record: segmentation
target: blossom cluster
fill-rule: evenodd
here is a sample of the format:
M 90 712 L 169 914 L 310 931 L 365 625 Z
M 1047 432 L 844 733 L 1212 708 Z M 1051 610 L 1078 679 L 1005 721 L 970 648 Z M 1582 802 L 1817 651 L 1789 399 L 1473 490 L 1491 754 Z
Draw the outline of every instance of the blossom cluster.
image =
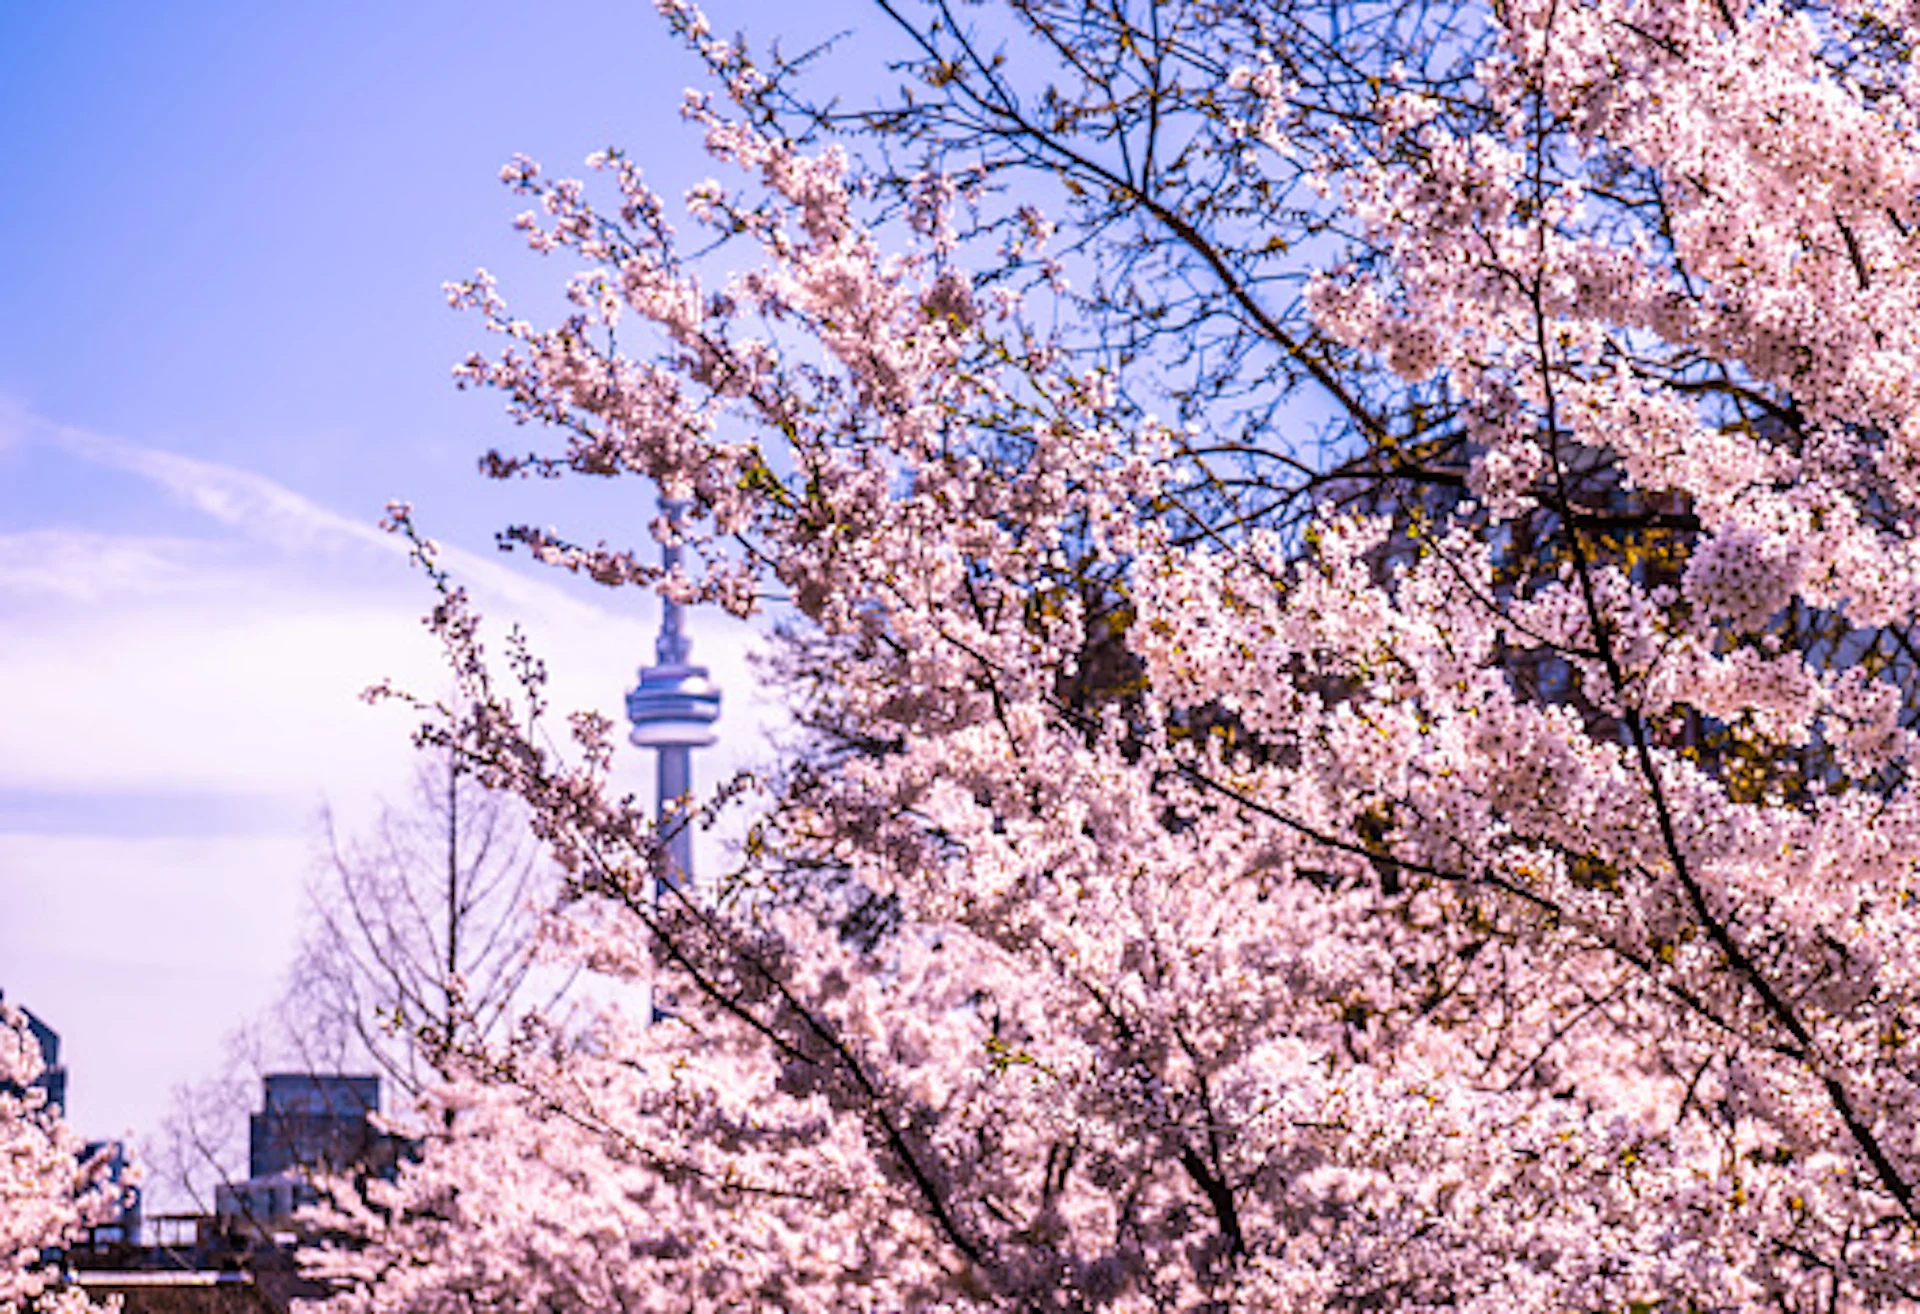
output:
M 107 1220 L 117 1202 L 104 1177 L 105 1164 L 84 1157 L 80 1140 L 47 1104 L 45 1090 L 33 1084 L 44 1070 L 39 1047 L 22 1012 L 0 1004 L 0 1314 L 31 1310 L 51 1314 L 78 1314 L 94 1308 L 78 1288 L 60 1283 L 59 1267 L 47 1264 L 48 1257 L 72 1242 L 87 1225 Z
M 775 593 L 785 616 L 771 667 L 807 736 L 783 767 L 730 797 L 753 815 L 738 869 L 711 894 L 654 889 L 659 840 L 637 806 L 607 794 L 605 725 L 576 723 L 584 766 L 570 766 L 494 693 L 457 596 L 439 614 L 467 700 L 444 735 L 494 784 L 523 794 L 570 881 L 544 932 L 555 956 L 670 1000 L 656 1026 L 608 1015 L 579 1035 L 537 1024 L 505 1052 L 469 1055 L 419 1167 L 334 1220 L 362 1243 L 325 1261 L 354 1313 L 459 1306 L 663 1309 L 1900 1309 L 1920 1299 L 1919 798 L 1911 785 L 1920 537 L 1920 161 L 1908 43 L 1851 40 L 1904 19 L 1875 10 L 1650 0 L 1519 0 L 1499 7 L 1469 95 L 1381 102 L 1378 136 L 1321 162 L 1329 197 L 1360 235 L 1308 292 L 1319 330 L 1444 419 L 1459 462 L 1358 507 L 1327 493 L 1304 533 L 1218 516 L 1185 497 L 1192 440 L 1125 405 L 1112 377 L 982 315 L 939 211 L 960 185 L 931 185 L 892 252 L 844 151 L 781 137 L 732 46 L 710 52 L 736 103 L 691 102 L 712 154 L 746 181 L 695 189 L 692 220 L 751 245 L 748 267 L 711 292 L 625 157 L 599 156 L 617 198 L 513 164 L 534 249 L 586 262 L 561 326 L 533 329 L 480 277 L 455 290 L 506 342 L 461 372 L 563 435 L 563 452 L 492 458 L 495 472 L 641 473 L 690 506 L 684 534 L 705 565 L 668 582 L 618 552 L 519 533 L 557 564 L 751 611 Z M 1290 86 L 1267 69 L 1234 84 L 1274 103 L 1247 135 L 1281 151 Z M 601 329 L 649 325 L 659 351 L 623 356 Z M 1376 470 L 1404 471 L 1384 431 Z

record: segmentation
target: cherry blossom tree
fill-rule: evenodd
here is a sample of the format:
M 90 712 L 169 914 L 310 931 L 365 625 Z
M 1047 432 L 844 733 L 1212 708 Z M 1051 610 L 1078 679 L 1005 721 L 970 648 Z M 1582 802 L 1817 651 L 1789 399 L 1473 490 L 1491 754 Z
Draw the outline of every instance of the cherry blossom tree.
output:
M 105 1163 L 83 1157 L 81 1141 L 47 1103 L 45 1091 L 33 1084 L 43 1070 L 40 1049 L 22 1013 L 0 1003 L 0 1312 L 63 1311 L 73 1314 L 94 1308 L 78 1288 L 61 1284 L 59 1266 L 46 1261 L 80 1236 L 87 1226 L 110 1220 L 118 1202 L 105 1176 Z
M 643 810 L 607 790 L 611 726 L 576 714 L 569 753 L 546 740 L 538 665 L 517 645 L 496 674 L 473 616 L 402 509 L 394 514 L 443 590 L 436 614 L 464 699 L 426 734 L 526 801 L 568 880 L 546 943 L 600 974 L 670 983 L 672 1018 L 569 1034 L 532 1020 L 513 1045 L 469 1053 L 423 1165 L 340 1224 L 362 1243 L 335 1263 L 345 1309 L 535 1305 L 562 1288 L 588 1309 L 1899 1309 L 1920 1301 L 1915 746 L 1920 505 L 1920 211 L 1912 16 L 1874 3 L 1732 6 L 1717 0 L 1504 0 L 1490 10 L 1181 8 L 1013 11 L 1083 82 L 1077 94 L 1022 98 L 1028 55 L 996 56 L 945 9 L 917 27 L 930 92 L 852 121 L 799 107 L 783 74 L 669 5 L 725 90 L 688 107 L 731 179 L 693 190 L 690 244 L 625 155 L 594 157 L 611 199 L 521 159 L 507 169 L 533 249 L 573 263 L 570 317 L 546 329 L 515 318 L 486 274 L 452 290 L 503 342 L 461 368 L 560 446 L 487 458 L 492 474 L 642 475 L 689 509 L 673 526 L 695 567 L 663 577 L 646 555 L 521 526 L 507 537 L 559 567 L 779 620 L 774 668 L 813 740 L 778 773 L 719 793 L 751 819 L 738 868 L 713 891 L 653 891 L 660 850 Z M 975 156 L 878 173 L 827 132 L 850 126 Z M 1072 195 L 1065 231 L 996 187 L 1034 166 Z M 711 232 L 737 273 L 692 255 Z

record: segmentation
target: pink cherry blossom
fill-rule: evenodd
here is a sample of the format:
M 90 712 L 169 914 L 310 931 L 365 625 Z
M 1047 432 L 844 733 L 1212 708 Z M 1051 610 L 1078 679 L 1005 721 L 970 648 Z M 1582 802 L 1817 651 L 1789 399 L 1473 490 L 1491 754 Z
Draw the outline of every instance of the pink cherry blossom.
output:
M 688 110 L 728 177 L 696 189 L 684 240 L 624 156 L 596 158 L 612 195 L 514 163 L 532 248 L 584 266 L 557 327 L 523 323 L 484 275 L 453 290 L 503 343 L 459 371 L 558 435 L 555 451 L 490 457 L 492 473 L 641 474 L 691 506 L 681 531 L 698 564 L 670 580 L 627 551 L 512 530 L 543 561 L 780 621 L 769 669 L 801 727 L 782 760 L 713 794 L 702 820 L 734 811 L 748 840 L 714 888 L 650 897 L 659 849 L 643 809 L 608 792 L 606 726 L 578 719 L 570 749 L 527 727 L 544 708 L 537 670 L 496 677 L 462 596 L 447 583 L 435 620 L 463 688 L 425 732 L 525 799 L 570 882 L 542 931 L 555 960 L 660 995 L 666 1021 L 532 1019 L 515 1045 L 468 1055 L 426 1113 L 422 1162 L 330 1216 L 357 1244 L 318 1258 L 353 1312 L 447 1307 L 695 1309 L 1907 1309 L 1920 1299 L 1919 802 L 1911 782 L 1920 493 L 1920 154 L 1905 13 L 1674 0 L 1517 0 L 1497 7 L 1473 79 L 1437 98 L 1383 92 L 1372 124 L 1307 141 L 1296 87 L 1267 65 L 1221 80 L 1258 103 L 1234 134 L 1246 168 L 1311 150 L 1350 249 L 1331 249 L 1304 297 L 1359 395 L 1387 397 L 1367 450 L 1260 486 L 1314 512 L 1280 527 L 1214 512 L 1192 454 L 1209 435 L 1153 421 L 1114 374 L 991 315 L 948 216 L 967 182 L 916 173 L 908 219 L 891 227 L 844 146 L 783 137 L 747 55 L 674 7 L 731 98 L 696 96 Z M 732 273 L 681 254 L 709 235 L 731 236 Z M 1000 250 L 1043 240 L 1050 222 L 1027 222 Z

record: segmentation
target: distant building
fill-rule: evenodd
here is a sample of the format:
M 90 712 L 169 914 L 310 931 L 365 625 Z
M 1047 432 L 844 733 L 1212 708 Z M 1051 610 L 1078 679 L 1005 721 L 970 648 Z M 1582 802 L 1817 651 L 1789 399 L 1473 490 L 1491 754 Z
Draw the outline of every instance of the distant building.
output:
M 291 1314 L 297 1302 L 325 1297 L 327 1289 L 300 1276 L 295 1250 L 301 1238 L 289 1215 L 317 1198 L 305 1175 L 314 1168 L 392 1175 L 401 1142 L 377 1130 L 369 1119 L 379 1109 L 380 1087 L 376 1077 L 286 1074 L 267 1077 L 262 1109 L 250 1118 L 250 1180 L 217 1189 L 215 1215 L 143 1218 L 141 1194 L 131 1181 L 126 1146 L 113 1140 L 87 1144 L 83 1158 L 100 1158 L 120 1200 L 119 1213 L 42 1258 L 59 1266 L 63 1280 L 97 1300 L 118 1300 L 122 1314 Z M 67 1090 L 58 1034 L 32 1013 L 22 1010 L 46 1066 L 34 1085 L 46 1091 L 49 1104 L 64 1112 Z
M 328 1295 L 326 1288 L 301 1278 L 288 1238 L 271 1236 L 245 1219 L 184 1215 L 154 1216 L 141 1245 L 99 1242 L 74 1249 L 66 1256 L 73 1282 L 97 1301 L 119 1299 L 122 1314 L 292 1314 L 296 1300 L 311 1300 Z
M 64 1113 L 67 1091 L 67 1072 L 59 1062 L 60 1037 L 48 1025 L 29 1010 L 21 1008 L 29 1029 L 40 1049 L 44 1070 L 40 1076 L 32 1085 L 46 1092 L 49 1106 L 57 1113 Z M 4 991 L 0 991 L 0 1004 L 5 1002 Z
M 283 1219 L 318 1199 L 307 1178 L 312 1171 L 368 1172 L 390 1176 L 397 1158 L 397 1142 L 370 1121 L 380 1105 L 380 1080 L 374 1076 L 294 1073 L 269 1075 L 264 1079 L 263 1108 L 249 1117 L 249 1179 L 216 1187 L 215 1213 L 264 1221 Z
M 118 1212 L 110 1218 L 91 1227 L 87 1236 L 89 1245 L 134 1245 L 140 1243 L 143 1214 L 143 1197 L 139 1186 L 131 1179 L 132 1160 L 125 1142 L 117 1140 L 89 1142 L 82 1151 L 82 1159 L 104 1158 L 106 1176 L 119 1202 Z
M 329 1167 L 339 1169 L 366 1162 L 380 1137 L 368 1119 L 379 1111 L 380 1081 L 377 1076 L 302 1074 L 273 1074 L 264 1078 L 264 1108 L 250 1117 L 249 1176 L 263 1178 L 298 1168 Z
M 102 1160 L 106 1179 L 118 1202 L 117 1212 L 89 1229 L 87 1243 L 130 1244 L 138 1241 L 142 1216 L 142 1198 L 138 1187 L 131 1179 L 131 1163 L 126 1146 L 120 1141 L 96 1141 L 86 1144 L 79 1154 L 83 1161 Z M 47 1110 L 64 1118 L 68 1090 L 66 1069 L 59 1063 L 60 1036 L 32 1011 L 18 1007 L 40 1052 L 43 1068 L 31 1087 L 45 1091 Z M 8 1089 L 5 1083 L 0 1083 L 0 1090 Z M 17 1086 L 9 1093 L 20 1094 Z M 4 992 L 0 992 L 0 1002 L 4 1002 Z

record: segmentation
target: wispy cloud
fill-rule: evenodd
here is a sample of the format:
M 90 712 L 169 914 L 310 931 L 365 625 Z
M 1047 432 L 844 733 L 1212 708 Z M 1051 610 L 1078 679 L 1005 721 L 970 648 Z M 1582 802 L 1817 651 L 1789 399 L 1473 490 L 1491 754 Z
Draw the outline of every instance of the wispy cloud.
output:
M 84 461 L 138 475 L 218 522 L 287 551 L 308 551 L 352 541 L 386 551 L 404 551 L 377 529 L 329 510 L 264 476 L 182 454 L 141 446 L 69 426 L 29 424 L 29 433 Z
M 347 548 L 368 549 L 399 561 L 409 554 L 405 542 L 371 524 L 339 514 L 262 475 L 207 460 L 134 444 L 81 429 L 20 419 L 26 433 L 84 461 L 139 476 L 187 506 L 254 541 L 289 554 L 335 553 Z M 563 589 L 500 563 L 499 559 L 453 546 L 442 546 L 441 562 L 468 587 L 512 608 L 577 623 L 612 620 L 620 613 L 584 601 Z
M 429 596 L 401 541 L 257 473 L 14 414 L 3 421 L 69 459 L 136 475 L 166 499 L 194 510 L 219 532 L 202 537 L 125 534 L 55 525 L 0 535 L 0 623 L 15 622 L 0 655 L 0 687 L 22 691 L 0 743 L 0 790 L 269 792 L 307 797 L 350 795 L 397 780 L 409 760 L 403 728 L 357 703 L 358 692 L 383 677 L 429 693 L 445 683 L 436 651 L 418 622 Z M 495 625 L 522 624 L 549 665 L 557 707 L 592 706 L 617 716 L 621 693 L 651 649 L 651 603 L 616 611 L 490 556 L 447 546 L 441 559 Z M 696 648 L 729 693 L 728 740 L 712 765 L 755 754 L 778 714 L 753 699 L 752 631 L 723 617 L 695 617 Z

